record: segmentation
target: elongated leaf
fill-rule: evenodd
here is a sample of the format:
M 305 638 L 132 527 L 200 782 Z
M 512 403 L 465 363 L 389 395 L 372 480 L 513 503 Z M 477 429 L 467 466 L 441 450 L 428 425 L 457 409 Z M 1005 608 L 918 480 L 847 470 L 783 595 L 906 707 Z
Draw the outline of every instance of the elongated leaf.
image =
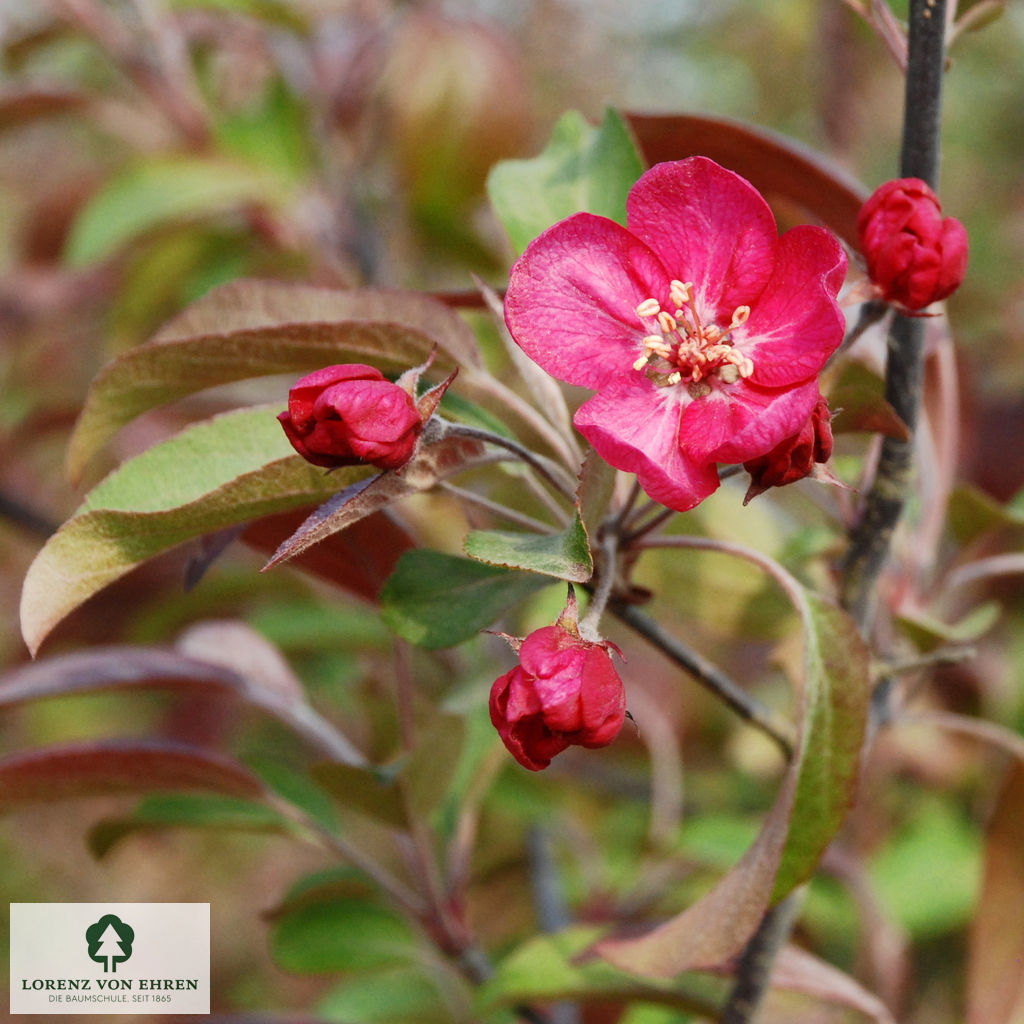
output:
M 386 510 L 371 515 L 347 527 L 345 531 L 330 536 L 291 560 L 292 565 L 311 573 L 370 602 L 377 602 L 382 588 L 396 566 L 401 555 L 415 546 L 411 534 Z M 259 520 L 245 529 L 241 540 L 268 558 L 299 528 L 308 514 L 308 510 L 297 510 Z
M 420 646 L 434 648 L 453 646 L 471 638 L 520 601 L 551 582 L 539 574 L 508 571 L 428 549 L 416 549 L 405 554 L 381 594 L 382 615 L 386 624 L 400 636 Z
M 481 1014 L 498 1006 L 560 1000 L 584 1001 L 613 999 L 649 1002 L 691 1012 L 703 1018 L 717 1018 L 723 987 L 719 979 L 693 972 L 670 980 L 641 978 L 584 955 L 599 933 L 594 927 L 573 927 L 554 934 L 531 939 L 500 962 L 494 975 L 479 992 L 477 1008 Z M 772 974 L 772 987 L 805 994 L 830 1003 L 855 1008 L 881 1024 L 894 1024 L 892 1016 L 881 1001 L 844 972 L 793 946 L 781 949 Z M 723 963 L 714 973 L 729 973 L 732 963 Z
M 217 658 L 203 659 L 168 650 L 126 646 L 99 647 L 46 659 L 16 668 L 0 677 L 0 709 L 52 697 L 114 691 L 168 690 L 177 692 L 204 691 L 231 695 L 277 718 L 314 745 L 317 750 L 334 758 L 358 762 L 363 759 L 339 733 L 320 718 L 306 702 L 302 690 L 282 684 L 276 677 L 282 670 L 273 668 L 270 651 L 277 652 L 260 636 L 238 622 L 233 631 L 238 639 L 240 632 L 250 642 L 247 649 L 231 663 L 232 643 L 225 643 Z M 196 630 L 211 638 L 220 624 L 208 623 L 185 635 L 185 647 L 196 649 Z
M 531 939 L 508 955 L 498 964 L 495 974 L 477 993 L 476 1015 L 481 1018 L 498 1007 L 565 1000 L 579 1001 L 605 999 L 649 1001 L 693 1012 L 710 1019 L 717 1016 L 717 1009 L 724 987 L 717 979 L 692 975 L 673 981 L 637 977 L 598 959 L 583 955 L 600 935 L 600 928 L 580 926 Z
M 407 923 L 395 914 L 368 900 L 348 899 L 301 905 L 276 920 L 270 934 L 271 952 L 276 962 L 285 969 L 299 973 L 329 973 L 348 970 L 364 971 L 413 961 L 420 951 L 417 937 Z
M 852 977 L 826 962 L 795 946 L 786 946 L 780 952 L 772 972 L 771 982 L 773 987 L 806 994 L 826 1002 L 855 1009 L 864 1014 L 879 1024 L 895 1024 L 894 1018 L 882 1000 L 867 990 Z
M 77 219 L 68 242 L 65 258 L 72 267 L 81 267 L 105 259 L 122 246 L 144 233 L 169 222 L 221 213 L 252 202 L 279 203 L 281 196 L 281 181 L 255 165 L 192 156 L 168 156 L 143 160 L 125 169 L 111 180 L 90 200 Z
M 839 378 L 828 392 L 829 405 L 834 415 L 832 426 L 834 433 L 860 431 L 875 432 L 907 441 L 911 437 L 908 428 L 885 398 L 883 380 L 862 364 L 847 362 Z
M 486 460 L 483 445 L 472 439 L 453 437 L 430 442 L 425 431 L 423 440 L 414 458 L 398 470 L 382 473 L 370 479 L 362 479 L 336 494 L 311 514 L 293 534 L 280 545 L 264 568 L 268 569 L 307 550 L 311 546 L 332 535 L 406 497 L 432 488 L 439 482 Z
M 72 479 L 77 479 L 90 458 L 122 427 L 143 412 L 207 388 L 249 378 L 282 373 L 303 374 L 333 363 L 368 362 L 387 372 L 397 373 L 423 363 L 437 345 L 436 370 L 448 373 L 457 363 L 475 367 L 480 361 L 474 335 L 466 323 L 444 305 L 421 293 L 378 290 L 341 291 L 288 283 L 243 280 L 215 289 L 163 327 L 150 343 L 125 352 L 101 370 L 93 382 L 69 444 L 67 466 Z
M 807 209 L 855 250 L 859 245 L 856 221 L 861 206 L 868 196 L 868 190 L 841 168 L 786 136 L 731 119 L 682 114 L 660 115 L 624 113 L 626 121 L 636 138 L 642 154 L 650 164 L 698 155 L 705 155 L 744 176 L 771 201 L 772 197 L 782 197 Z
M 27 804 L 96 795 L 164 790 L 187 791 L 198 790 L 257 800 L 266 792 L 261 782 L 239 763 L 224 756 L 174 743 L 154 741 L 135 741 L 122 743 L 95 743 L 46 748 L 13 755 L 0 760 L 0 812 L 6 812 Z
M 309 14 L 285 0 L 169 0 L 168 8 L 172 10 L 211 10 L 242 14 L 265 21 L 273 25 L 279 25 L 301 35 L 309 31 Z
M 624 224 L 628 191 L 643 171 L 643 166 L 627 127 L 618 113 L 609 108 L 600 127 L 591 126 L 579 112 L 568 112 L 557 124 L 546 149 L 537 158 L 502 161 L 493 168 L 487 182 L 488 195 L 517 252 L 522 252 L 533 238 L 558 221 L 580 211 L 603 215 Z
M 85 109 L 89 104 L 90 98 L 86 93 L 54 86 L 5 90 L 0 96 L 0 131 L 37 119 L 74 112 Z
M 504 531 L 473 531 L 465 537 L 464 548 L 467 554 L 475 560 L 504 568 L 528 570 L 572 582 L 585 583 L 593 575 L 593 563 L 585 529 L 578 514 L 573 523 L 567 530 L 554 534 L 535 534 Z
M 109 646 L 66 654 L 20 666 L 0 676 L 0 708 L 12 707 L 26 702 L 54 697 L 122 689 L 126 690 L 165 689 L 185 691 L 200 690 L 245 694 L 247 683 L 237 672 L 164 650 L 124 646 Z
M 91 828 L 87 840 L 90 852 L 99 859 L 128 836 L 175 827 L 210 828 L 221 831 L 261 832 L 287 834 L 294 832 L 295 826 L 275 810 L 261 803 L 209 794 L 163 794 L 145 799 L 129 816 L 102 820 Z
M 1020 841 L 1021 820 L 1024 815 L 1024 766 L 1018 761 L 1009 770 L 987 831 L 985 846 L 983 883 L 978 908 L 971 924 L 967 978 L 967 1024 L 1020 1024 L 1024 1019 L 1024 917 L 1019 913 L 1024 897 L 1024 861 Z
M 21 607 L 22 633 L 33 654 L 56 624 L 94 594 L 141 563 L 194 537 L 283 511 L 314 504 L 368 472 L 365 467 L 352 467 L 327 474 L 293 454 L 269 407 L 231 412 L 194 426 L 124 464 L 90 493 L 80 510 L 51 537 L 31 565 L 24 584 Z
M 709 893 L 683 913 L 636 939 L 607 939 L 597 949 L 616 966 L 645 975 L 669 977 L 688 969 L 716 966 L 738 953 L 753 933 L 769 905 L 780 900 L 812 874 L 823 851 L 839 829 L 854 795 L 861 743 L 866 723 L 869 691 L 867 651 L 850 617 L 815 595 L 802 591 L 794 594 L 803 620 L 805 646 L 799 741 L 777 797 L 758 836 L 737 865 Z
M 597 537 L 601 523 L 606 514 L 615 489 L 617 471 L 612 467 L 591 448 L 587 453 L 580 471 L 577 498 L 581 520 L 588 537 Z
M 313 766 L 311 773 L 318 783 L 344 808 L 356 811 L 389 826 L 400 828 L 407 826 L 407 817 L 401 795 L 387 771 L 368 766 L 362 767 L 336 762 L 321 762 Z
M 433 964 L 420 963 L 399 966 L 350 975 L 334 985 L 319 1003 L 318 1009 L 332 1021 L 357 1021 L 361 1024 L 448 1024 L 466 1017 L 451 1006 L 452 992 L 466 988 L 467 984 L 462 977 Z

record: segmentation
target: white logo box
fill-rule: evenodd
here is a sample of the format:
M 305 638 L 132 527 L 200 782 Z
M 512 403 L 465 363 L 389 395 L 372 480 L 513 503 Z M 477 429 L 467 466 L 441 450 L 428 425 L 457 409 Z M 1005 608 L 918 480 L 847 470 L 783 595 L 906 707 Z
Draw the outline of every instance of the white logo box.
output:
M 208 1014 L 210 1010 L 210 903 L 11 903 L 10 908 L 10 1012 L 26 1014 Z

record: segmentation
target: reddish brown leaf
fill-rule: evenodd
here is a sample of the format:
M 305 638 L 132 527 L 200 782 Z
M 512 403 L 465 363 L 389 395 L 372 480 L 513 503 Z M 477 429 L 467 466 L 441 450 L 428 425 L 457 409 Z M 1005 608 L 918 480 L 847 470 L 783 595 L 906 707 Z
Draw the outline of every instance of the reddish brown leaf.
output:
M 46 748 L 13 755 L 0 761 L 0 811 L 9 811 L 26 804 L 106 794 L 174 790 L 204 791 L 239 797 L 260 798 L 265 794 L 264 784 L 239 763 L 226 757 L 183 745 L 153 741 L 134 741 L 129 743 L 95 743 Z
M 330 536 L 292 559 L 292 564 L 371 602 L 377 602 L 381 588 L 394 570 L 400 555 L 416 546 L 415 542 L 403 526 L 385 510 L 371 515 Z M 260 520 L 250 525 L 241 538 L 244 542 L 265 555 L 271 555 L 285 539 L 295 533 L 312 510 L 303 509 Z
M 771 982 L 773 987 L 801 993 L 832 1003 L 856 1009 L 880 1024 L 895 1024 L 894 1018 L 882 1001 L 875 995 L 867 990 L 851 976 L 797 947 L 787 945 L 780 953 L 773 970 Z
M 985 864 L 981 895 L 970 933 L 967 978 L 967 1024 L 1020 1024 L 1024 1019 L 1024 913 L 1024 851 L 1021 844 L 1021 823 L 1024 818 L 1024 763 L 1015 760 L 1010 768 L 988 829 L 985 850 Z
M 201 690 L 234 693 L 245 696 L 247 684 L 237 672 L 163 650 L 117 646 L 95 648 L 26 664 L 0 677 L 0 708 L 51 697 L 116 689 L 144 689 Z
M 861 363 L 847 362 L 838 380 L 828 391 L 828 402 L 833 414 L 832 428 L 834 433 L 873 432 L 905 441 L 910 439 L 909 429 L 884 396 L 884 381 Z
M 80 110 L 89 103 L 89 98 L 83 93 L 69 89 L 49 88 L 34 88 L 7 92 L 0 96 L 0 131 L 32 120 Z
M 405 497 L 429 489 L 441 480 L 469 468 L 483 458 L 483 445 L 478 441 L 457 436 L 423 444 L 414 459 L 398 470 L 386 472 L 370 479 L 358 482 L 335 495 L 309 516 L 296 532 L 282 543 L 264 569 L 270 568 L 305 551 L 311 546 Z
M 232 634 L 233 643 L 220 648 L 219 658 L 207 661 L 164 650 L 126 646 L 99 648 L 26 664 L 0 678 L 0 708 L 48 697 L 123 689 L 162 689 L 232 695 L 277 718 L 326 756 L 349 763 L 363 763 L 364 758 L 343 735 L 318 715 L 306 702 L 298 682 L 273 647 L 242 623 L 226 624 L 210 624 L 206 629 L 220 628 L 223 635 Z M 238 641 L 239 629 L 247 632 L 248 644 Z M 261 648 L 254 660 L 252 651 Z
M 702 154 L 743 175 L 771 201 L 775 198 L 785 199 L 806 209 L 854 249 L 858 248 L 856 221 L 860 207 L 869 195 L 868 190 L 837 166 L 785 136 L 734 120 L 681 114 L 653 115 L 626 112 L 625 117 L 636 138 L 642 154 L 650 164 Z

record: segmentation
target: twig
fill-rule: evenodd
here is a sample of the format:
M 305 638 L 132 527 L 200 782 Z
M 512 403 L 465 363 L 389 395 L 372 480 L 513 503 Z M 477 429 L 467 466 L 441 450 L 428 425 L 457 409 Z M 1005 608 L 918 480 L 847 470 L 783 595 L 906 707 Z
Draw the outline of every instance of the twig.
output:
M 759 1005 L 769 986 L 772 969 L 778 951 L 787 941 L 802 901 L 804 890 L 801 886 L 781 902 L 767 911 L 757 931 L 744 950 L 737 965 L 736 983 L 729 996 L 720 1018 L 720 1024 L 746 1024 L 753 1020 Z
M 590 603 L 586 614 L 579 624 L 580 633 L 586 639 L 596 639 L 598 635 L 597 627 L 612 595 L 616 578 L 616 562 L 619 543 L 619 533 L 609 523 L 609 528 L 605 530 L 601 540 L 601 559 L 599 567 L 597 584 L 593 591 Z
M 445 427 L 450 435 L 470 438 L 499 446 L 513 453 L 530 466 L 548 483 L 571 502 L 575 502 L 576 483 L 562 468 L 551 460 L 532 451 L 514 439 L 480 428 L 453 422 L 446 422 Z
M 609 611 L 692 675 L 695 680 L 717 696 L 732 710 L 748 723 L 761 731 L 773 741 L 788 761 L 792 757 L 795 741 L 795 732 L 791 723 L 768 706 L 744 690 L 724 672 L 662 628 L 659 624 L 634 605 L 613 599 L 609 604 Z
M 0 492 L 0 519 L 4 519 L 34 535 L 44 540 L 55 533 L 58 527 L 56 523 L 48 519 L 45 515 L 10 495 Z
M 437 488 L 451 495 L 464 503 L 476 506 L 508 522 L 523 527 L 528 530 L 542 534 L 553 532 L 552 526 L 524 513 L 519 512 L 511 508 L 477 493 L 457 486 L 447 481 L 441 481 Z

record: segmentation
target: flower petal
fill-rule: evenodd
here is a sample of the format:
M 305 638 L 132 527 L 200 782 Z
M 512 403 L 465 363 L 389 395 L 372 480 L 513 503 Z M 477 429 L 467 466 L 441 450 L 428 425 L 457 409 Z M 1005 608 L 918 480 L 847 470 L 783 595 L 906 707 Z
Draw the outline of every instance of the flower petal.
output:
M 638 180 L 627 201 L 627 223 L 631 231 L 657 253 L 674 279 L 693 283 L 696 302 L 702 313 L 727 324 L 738 305 L 750 305 L 760 295 L 772 273 L 777 236 L 776 222 L 765 200 L 747 180 L 704 157 L 692 157 L 684 160 L 657 164 Z
M 764 389 L 745 382 L 715 390 L 711 394 L 690 403 L 683 416 L 680 430 L 683 452 L 697 463 L 710 462 L 740 463 L 767 453 L 782 441 L 798 432 L 811 414 L 819 396 L 817 379 L 813 378 L 805 384 L 782 390 Z
M 846 277 L 847 258 L 839 242 L 824 228 L 802 225 L 786 232 L 779 240 L 776 263 L 771 278 L 745 324 L 735 329 L 733 335 L 736 346 L 752 359 L 755 368 L 750 381 L 765 387 L 782 387 L 806 380 L 819 372 L 828 357 L 841 343 L 845 329 L 845 319 L 834 298 Z
M 615 376 L 628 372 L 638 355 L 646 331 L 636 313 L 636 307 L 649 296 L 667 302 L 669 276 L 655 254 L 621 226 L 608 219 L 583 212 L 558 223 L 533 241 L 513 268 L 505 301 L 505 314 L 510 333 L 526 354 L 553 376 L 568 383 L 596 389 Z
M 690 459 L 680 446 L 680 415 L 683 410 L 677 387 L 659 388 L 635 370 L 629 380 L 610 384 L 579 408 L 574 419 L 576 426 L 606 461 L 617 468 L 635 473 L 640 484 L 651 498 L 681 512 L 692 508 L 717 489 L 719 482 L 715 466 L 707 460 L 700 462 Z

